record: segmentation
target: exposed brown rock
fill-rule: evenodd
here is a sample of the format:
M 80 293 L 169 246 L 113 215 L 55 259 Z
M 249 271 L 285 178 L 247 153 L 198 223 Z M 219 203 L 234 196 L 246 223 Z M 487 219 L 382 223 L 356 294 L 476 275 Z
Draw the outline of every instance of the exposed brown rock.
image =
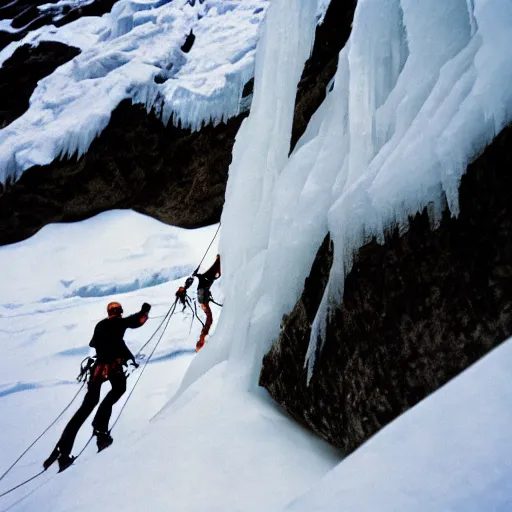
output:
M 80 53 L 79 49 L 55 42 L 42 42 L 36 47 L 24 45 L 17 49 L 11 57 L 5 61 L 0 70 L 0 129 L 4 127 L 25 112 L 29 106 L 29 100 L 39 80 L 51 74 L 55 69 Z
M 304 132 L 311 117 L 325 99 L 327 86 L 336 73 L 339 53 L 349 38 L 357 0 L 332 0 L 326 13 L 323 23 L 316 28 L 315 41 L 311 57 L 307 62 L 298 86 L 294 120 L 291 143 L 292 150 Z
M 349 453 L 392 420 L 462 371 L 512 334 L 512 150 L 512 127 L 507 127 L 469 168 L 460 185 L 460 215 L 455 219 L 446 212 L 439 228 L 432 231 L 425 211 L 410 219 L 409 231 L 401 237 L 397 231 L 390 232 L 384 245 L 372 241 L 358 251 L 354 267 L 347 277 L 344 298 L 328 327 L 324 348 L 319 354 L 311 383 L 307 386 L 303 364 L 309 340 L 311 322 L 323 291 L 332 259 L 327 242 L 321 247 L 302 296 L 287 320 L 281 335 L 264 359 L 260 382 L 285 409 L 330 442 Z
M 30 168 L 0 197 L 0 244 L 11 243 L 30 236 L 48 223 L 80 220 L 109 209 L 120 208 L 131 208 L 173 225 L 189 228 L 207 225 L 218 221 L 222 210 L 227 175 L 235 135 L 244 116 L 242 115 L 216 127 L 210 125 L 195 133 L 170 126 L 166 128 L 154 114 L 148 114 L 143 107 L 124 100 L 114 112 L 109 125 L 93 143 L 86 155 L 79 160 L 56 161 L 47 166 Z
M 76 20 L 83 16 L 100 16 L 110 11 L 117 0 L 95 0 L 92 4 L 76 6 L 76 7 L 65 6 L 45 11 L 40 11 L 37 7 L 43 4 L 54 3 L 56 1 L 42 0 L 12 0 L 0 5 L 0 19 L 6 19 L 13 20 L 11 26 L 16 29 L 23 29 L 18 32 L 10 32 L 0 31 L 0 50 L 6 46 L 11 42 L 20 40 L 31 31 L 46 25 L 54 25 L 59 27 Z

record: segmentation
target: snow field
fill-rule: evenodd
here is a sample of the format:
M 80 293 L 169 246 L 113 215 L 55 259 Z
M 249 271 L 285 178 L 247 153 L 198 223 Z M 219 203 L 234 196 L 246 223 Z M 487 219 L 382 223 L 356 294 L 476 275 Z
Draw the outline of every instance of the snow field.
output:
M 167 510 L 171 504 L 179 511 L 281 509 L 314 480 L 320 478 L 340 460 L 337 452 L 286 417 L 262 391 L 249 395 L 228 372 L 225 364 L 218 366 L 179 397 L 174 396 L 191 361 L 215 352 L 213 335 L 222 309 L 212 304 L 214 324 L 206 345 L 197 356 L 194 350 L 201 326 L 179 308 L 114 430 L 112 447 L 98 455 L 93 441 L 73 467 L 56 477 L 54 467 L 30 484 L 0 499 L 0 510 L 84 510 L 97 505 L 98 496 L 90 490 L 101 488 L 102 511 L 121 505 L 124 510 Z M 90 272 L 93 266 L 111 284 L 130 272 L 133 278 L 150 267 L 164 273 L 167 265 L 196 268 L 218 226 L 191 231 L 170 227 L 131 211 L 111 211 L 80 223 L 51 225 L 29 240 L 0 249 L 0 258 L 7 262 L 36 260 L 45 264 L 44 278 L 35 279 L 25 302 L 20 286 L 27 282 L 27 272 L 12 273 L 8 288 L 18 291 L 22 303 L 13 308 L 8 293 L 1 295 L 0 340 L 3 355 L 0 359 L 0 473 L 4 470 L 57 415 L 80 387 L 75 381 L 81 360 L 89 354 L 88 345 L 95 323 L 104 317 L 105 305 L 113 299 L 121 302 L 126 313 L 137 311 L 145 301 L 153 305 L 148 323 L 139 329 L 127 331 L 125 338 L 133 353 L 146 342 L 174 300 L 174 293 L 185 278 L 135 289 L 126 293 L 91 297 L 57 295 L 52 301 L 37 300 L 58 289 L 63 275 L 94 286 L 98 277 Z M 38 472 L 59 437 L 60 432 L 81 401 L 82 394 L 63 417 L 23 459 L 1 483 L 1 492 Z M 91 436 L 90 417 L 80 432 L 73 451 L 76 455 Z M 113 409 L 112 424 L 137 377 L 137 371 L 128 379 L 128 391 Z M 216 239 L 200 270 L 208 268 L 218 250 Z M 216 300 L 223 302 L 222 279 L 211 288 Z M 158 259 L 153 249 L 165 246 L 167 259 Z M 130 232 L 134 244 L 126 244 L 126 231 Z M 110 385 L 104 384 L 103 395 L 107 393 Z M 148 356 L 153 341 L 144 352 Z

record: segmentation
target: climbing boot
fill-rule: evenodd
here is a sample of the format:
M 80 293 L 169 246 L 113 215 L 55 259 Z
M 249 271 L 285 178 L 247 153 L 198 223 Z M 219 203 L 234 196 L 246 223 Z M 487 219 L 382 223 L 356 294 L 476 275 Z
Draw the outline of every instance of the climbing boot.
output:
M 59 473 L 63 471 L 73 464 L 73 462 L 75 459 L 75 457 L 67 455 L 68 454 L 60 454 L 59 459 L 58 457 L 59 469 Z
M 98 452 L 100 452 L 111 445 L 113 443 L 113 439 L 110 435 L 109 432 L 103 432 L 96 430 L 94 430 L 94 434 L 97 438 L 97 442 Z

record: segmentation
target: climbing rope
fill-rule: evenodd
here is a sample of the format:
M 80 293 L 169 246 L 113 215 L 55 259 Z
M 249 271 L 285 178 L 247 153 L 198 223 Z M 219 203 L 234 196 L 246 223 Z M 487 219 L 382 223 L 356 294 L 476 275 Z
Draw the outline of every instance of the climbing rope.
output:
M 136 358 L 142 354 L 142 352 L 146 346 L 150 343 L 166 320 L 168 316 L 171 312 L 171 317 L 174 312 L 174 310 L 172 314 L 171 310 L 175 309 L 177 301 L 177 299 L 174 303 L 163 317 L 163 319 L 155 330 L 151 336 L 138 351 L 134 358 Z
M 29 492 L 23 495 L 18 499 L 10 504 L 7 508 L 1 510 L 1 512 L 8 512 L 8 511 L 13 509 L 20 503 L 26 499 L 44 485 L 48 483 L 55 475 L 52 475 L 52 477 L 48 478 L 32 488 Z
M 0 481 L 4 479 L 5 477 L 14 467 L 21 459 L 48 431 L 62 416 L 69 408 L 78 396 L 86 383 L 84 382 L 71 400 L 63 410 L 59 414 L 50 424 L 23 452 L 0 477 Z M 3 493 L 0 497 L 5 494 L 7 493 Z M 31 480 L 28 480 L 26 483 Z
M 74 460 L 78 459 L 82 454 L 88 446 L 92 440 L 94 436 L 94 434 L 90 436 L 90 437 L 84 446 L 80 451 L 74 458 Z
M 48 431 L 62 416 L 69 408 L 78 396 L 82 390 L 85 385 L 85 382 L 83 382 L 79 389 L 72 399 L 67 405 L 60 413 L 52 422 L 22 453 L 0 477 L 0 481 L 8 474 L 21 459 Z M 5 493 L 0 494 L 0 498 L 27 484 L 28 483 L 43 474 L 47 470 L 43 469 L 43 470 L 17 485 L 4 492 Z
M 178 292 L 176 292 L 176 297 L 180 300 L 183 305 L 182 313 L 183 313 L 188 305 L 192 313 L 192 317 L 191 326 L 189 332 L 190 335 L 194 318 L 198 320 L 203 327 L 205 326 L 204 322 L 202 321 L 197 312 L 197 309 L 195 301 L 192 303 L 191 299 L 187 296 L 187 289 L 190 287 L 191 283 L 187 285 L 187 282 L 192 278 L 189 278 L 185 284 L 185 286 L 179 288 Z M 196 275 L 211 247 L 220 230 L 221 225 L 220 223 L 215 233 L 202 258 L 199 264 L 193 273 L 193 275 Z M 215 302 L 210 293 L 210 300 L 217 305 L 222 307 L 222 305 Z
M 2 497 L 25 485 L 26 484 L 35 479 L 41 475 L 46 471 L 44 469 L 40 471 L 40 472 L 26 480 L 12 488 L 5 492 L 1 494 L 0 493 L 0 497 Z
M 195 273 L 197 273 L 208 252 L 212 245 L 220 229 L 221 225 L 219 222 L 219 225 L 211 241 L 198 266 L 195 271 Z
M 212 296 L 211 295 L 209 300 L 211 300 L 209 301 L 216 305 L 220 307 L 223 307 L 223 304 L 218 303 L 214 300 Z
M 46 472 L 46 469 L 43 469 L 43 470 L 22 482 L 6 491 L 4 493 L 0 494 L 0 498 L 10 493 L 32 481 Z M 94 436 L 92 434 L 91 436 L 85 445 L 74 459 L 74 461 L 80 457 L 80 456 L 85 450 L 90 443 Z
M 119 419 L 125 407 L 151 358 L 160 342 L 168 326 L 170 319 L 174 313 L 177 303 L 177 299 L 170 308 L 159 325 L 145 344 L 137 351 L 137 356 L 141 354 L 142 350 L 148 345 L 158 332 L 164 323 L 167 322 L 155 346 L 149 356 L 146 360 L 140 373 L 122 408 L 111 429 L 112 429 Z M 87 382 L 84 381 L 77 392 L 68 404 L 52 422 L 28 447 L 11 465 L 0 477 L 0 482 L 8 474 L 21 459 L 48 431 L 62 416 L 69 408 L 78 396 Z M 43 474 L 47 470 L 43 470 L 1 494 L 0 498 L 8 494 L 25 485 Z M 94 436 L 92 435 L 82 449 L 75 458 L 75 461 L 82 454 L 90 443 Z
M 198 315 L 197 313 L 197 309 L 195 301 L 192 301 L 187 295 L 185 299 L 186 307 L 187 305 L 190 309 L 192 313 L 192 323 L 195 317 L 201 324 L 204 328 L 204 323 Z

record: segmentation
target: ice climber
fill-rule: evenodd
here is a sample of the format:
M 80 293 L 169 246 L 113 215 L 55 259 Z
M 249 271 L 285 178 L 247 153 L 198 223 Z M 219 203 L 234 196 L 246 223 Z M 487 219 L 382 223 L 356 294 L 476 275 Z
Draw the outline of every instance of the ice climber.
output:
M 196 270 L 192 275 L 198 278 L 197 295 L 197 299 L 206 316 L 206 322 L 203 327 L 198 341 L 196 345 L 196 353 L 205 345 L 205 339 L 208 334 L 213 321 L 213 318 L 209 303 L 212 299 L 210 289 L 214 281 L 221 276 L 220 255 L 217 255 L 214 263 L 207 271 L 200 275 Z
M 126 391 L 126 377 L 123 366 L 131 361 L 134 366 L 139 367 L 133 355 L 126 345 L 123 338 L 126 330 L 141 327 L 147 320 L 151 307 L 148 303 L 143 304 L 139 312 L 125 318 L 122 317 L 123 311 L 121 304 L 117 302 L 110 302 L 107 307 L 108 318 L 102 320 L 96 325 L 92 339 L 89 344 L 96 352 L 96 359 L 90 358 L 86 367 L 90 373 L 87 392 L 81 405 L 64 429 L 60 439 L 49 457 L 43 464 L 46 470 L 58 459 L 60 472 L 70 466 L 74 459 L 70 454 L 77 434 L 80 428 L 92 412 L 100 400 L 101 385 L 108 380 L 112 388 L 100 404 L 92 423 L 94 436 L 96 436 L 98 451 L 108 447 L 113 441 L 108 428 L 113 406 Z

